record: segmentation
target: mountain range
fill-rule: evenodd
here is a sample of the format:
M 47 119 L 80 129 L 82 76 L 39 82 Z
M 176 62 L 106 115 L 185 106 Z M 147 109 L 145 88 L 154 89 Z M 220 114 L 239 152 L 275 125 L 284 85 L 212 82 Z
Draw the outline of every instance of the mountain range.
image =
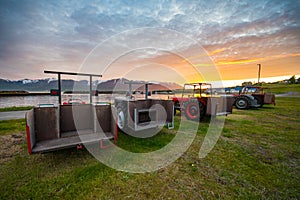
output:
M 129 87 L 131 87 L 132 91 L 136 91 L 145 92 L 145 83 L 147 82 L 141 81 L 131 81 L 127 79 L 123 78 L 119 78 L 117 79 L 113 79 L 103 82 L 99 83 L 96 90 L 105 92 L 108 91 L 113 91 L 117 92 L 122 91 L 129 91 Z M 168 91 L 173 90 L 180 89 L 183 87 L 175 83 L 165 82 L 148 82 L 149 86 L 148 87 L 149 91 Z M 131 82 L 132 82 L 131 86 L 129 86 L 130 81 Z
M 0 91 L 27 91 L 31 92 L 36 91 L 34 92 L 45 91 L 50 91 L 50 89 L 58 89 L 58 79 L 48 78 L 46 79 L 42 79 L 32 80 L 28 79 L 16 80 L 12 80 L 0 79 Z M 124 78 L 119 78 L 100 82 L 99 80 L 93 82 L 93 90 L 97 89 L 98 91 L 102 91 L 106 92 L 111 91 L 128 91 L 129 89 L 128 80 Z M 64 79 L 61 84 L 62 86 L 62 91 L 88 91 L 90 86 L 89 81 L 85 80 L 76 81 L 69 79 L 68 80 Z M 175 83 L 157 83 L 152 85 L 148 87 L 153 90 L 174 90 L 182 87 Z M 139 84 L 133 84 L 132 87 L 133 90 L 137 89 L 142 90 L 144 82 L 140 81 Z M 75 90 L 74 88 L 75 85 Z
M 16 80 L 10 80 L 0 79 L 0 91 L 18 91 L 22 90 L 29 91 L 50 91 L 50 89 L 57 89 L 58 87 L 58 79 L 48 78 L 46 79 L 42 79 L 32 80 L 28 79 Z M 74 85 L 76 86 L 76 90 L 81 91 L 89 90 L 89 81 L 85 80 L 76 81 L 72 80 L 62 80 L 62 91 L 71 90 L 73 90 Z M 94 87 L 95 89 L 99 82 L 94 80 L 93 85 L 93 89 Z

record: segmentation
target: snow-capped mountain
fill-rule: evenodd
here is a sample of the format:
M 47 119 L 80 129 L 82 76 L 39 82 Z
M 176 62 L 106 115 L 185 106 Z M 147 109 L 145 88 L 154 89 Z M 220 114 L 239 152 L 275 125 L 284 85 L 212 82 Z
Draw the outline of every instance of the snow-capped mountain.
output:
M 37 80 L 24 79 L 15 81 L 11 80 L 0 79 L 0 91 L 49 91 L 52 89 L 58 89 L 58 80 L 53 78 L 48 78 L 46 79 L 35 79 Z M 129 85 L 125 83 L 130 81 L 122 77 L 117 79 L 105 80 L 95 80 L 92 84 L 93 90 L 104 91 L 102 92 L 121 91 L 129 91 Z M 89 81 L 85 80 L 81 80 L 77 81 L 69 79 L 62 79 L 62 91 L 89 91 L 90 85 Z M 180 88 L 181 86 L 177 84 L 173 83 L 158 83 L 150 82 L 155 85 L 151 86 L 152 87 L 159 84 L 165 86 L 163 87 L 168 88 L 171 90 Z M 136 84 L 132 85 L 132 89 L 134 90 L 138 88 L 143 86 L 145 84 Z
M 32 80 L 28 79 L 16 80 L 10 80 L 0 79 L 0 91 L 10 91 L 16 90 L 37 91 L 50 91 L 50 89 L 57 89 L 58 87 L 58 83 L 57 79 L 53 78 L 49 78 L 45 79 L 40 79 Z M 81 90 L 79 91 L 89 90 L 89 81 L 85 80 L 75 81 L 70 79 L 68 80 L 62 80 L 62 89 L 63 91 L 68 90 Z M 98 84 L 98 82 L 97 81 L 93 81 L 93 85 L 95 88 Z
M 23 84 L 36 83 L 40 80 L 34 80 L 24 79 L 22 80 L 21 80 Z

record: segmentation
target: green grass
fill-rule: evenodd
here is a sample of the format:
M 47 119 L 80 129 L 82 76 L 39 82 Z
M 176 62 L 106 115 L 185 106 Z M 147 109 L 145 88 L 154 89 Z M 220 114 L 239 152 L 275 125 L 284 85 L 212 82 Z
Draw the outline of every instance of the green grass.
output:
M 154 151 L 160 149 L 166 145 L 172 140 L 175 135 L 165 133 L 168 131 L 164 130 L 163 130 L 154 137 L 153 137 L 146 139 L 133 137 L 120 132 L 119 136 L 118 137 L 118 146 L 125 150 L 132 152 L 139 153 L 144 153 Z
M 0 120 L 0 135 L 15 133 L 25 132 L 25 125 L 26 124 L 25 119 L 17 119 L 13 120 Z
M 281 94 L 291 92 L 295 92 L 300 93 L 300 84 L 287 84 L 281 83 L 283 84 L 263 84 L 264 87 L 269 87 L 271 88 L 271 92 L 275 94 Z
M 0 112 L 14 111 L 18 111 L 29 110 L 33 108 L 33 106 L 19 106 L 21 107 L 12 106 L 14 107 L 10 107 L 0 108 Z
M 202 199 L 296 199 L 300 199 L 300 147 L 300 103 L 299 98 L 277 98 L 276 106 L 265 106 L 264 108 L 248 110 L 234 110 L 234 114 L 227 116 L 222 134 L 213 150 L 203 160 L 198 157 L 199 150 L 205 136 L 206 131 L 209 125 L 209 120 L 205 120 L 200 126 L 196 137 L 189 149 L 176 161 L 172 164 L 155 172 L 139 174 L 132 174 L 114 170 L 100 163 L 85 150 L 69 149 L 46 154 L 28 155 L 26 151 L 26 144 L 21 144 L 22 152 L 14 156 L 14 158 L 1 166 L 0 175 L 0 199 Z M 163 129 L 158 135 L 148 139 L 139 139 L 120 133 L 117 145 L 133 152 L 147 152 L 156 150 L 169 143 L 174 136 L 175 130 Z M 177 122 L 180 116 L 175 116 Z

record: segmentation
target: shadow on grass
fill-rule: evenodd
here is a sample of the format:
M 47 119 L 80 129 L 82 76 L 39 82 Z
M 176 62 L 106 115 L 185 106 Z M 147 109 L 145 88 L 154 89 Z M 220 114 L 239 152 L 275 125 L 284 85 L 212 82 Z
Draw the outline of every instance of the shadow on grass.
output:
M 261 108 L 260 109 L 273 110 L 277 107 L 275 106 L 264 106 Z
M 128 151 L 138 153 L 145 153 L 154 151 L 159 149 L 169 144 L 175 136 L 174 134 L 170 134 L 166 128 L 163 128 L 160 132 L 151 137 L 147 138 L 140 138 L 131 136 L 120 131 L 118 136 L 118 140 L 116 145 L 121 148 Z

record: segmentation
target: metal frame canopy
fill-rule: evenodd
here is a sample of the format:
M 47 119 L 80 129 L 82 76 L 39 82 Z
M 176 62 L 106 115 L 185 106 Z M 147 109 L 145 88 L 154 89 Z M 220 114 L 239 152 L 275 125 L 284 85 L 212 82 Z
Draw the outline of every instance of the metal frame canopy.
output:
M 58 89 L 59 103 L 61 106 L 61 75 L 67 75 L 84 76 L 89 76 L 90 86 L 90 92 L 89 90 L 90 98 L 90 103 L 92 103 L 92 94 L 93 96 L 92 87 L 92 77 L 102 77 L 102 75 L 96 74 L 77 73 L 73 72 L 66 72 L 54 71 L 44 70 L 44 73 L 55 74 L 59 75 L 58 76 Z
M 139 81 L 127 81 L 125 82 L 124 83 L 124 84 L 128 84 L 129 86 L 129 93 L 131 97 L 132 93 L 132 84 L 143 84 L 141 85 L 145 84 L 145 99 L 148 100 L 148 85 L 152 85 L 154 83 L 149 82 Z
M 200 94 L 199 92 L 201 98 L 202 93 L 202 86 L 205 86 L 203 87 L 207 86 L 209 87 L 211 91 L 210 96 L 212 96 L 212 84 L 208 83 L 204 83 L 200 82 L 198 83 L 185 83 L 183 89 L 182 96 L 183 98 L 186 88 L 186 86 L 193 86 L 193 96 L 195 95 L 195 91 L 197 86 L 199 86 Z

